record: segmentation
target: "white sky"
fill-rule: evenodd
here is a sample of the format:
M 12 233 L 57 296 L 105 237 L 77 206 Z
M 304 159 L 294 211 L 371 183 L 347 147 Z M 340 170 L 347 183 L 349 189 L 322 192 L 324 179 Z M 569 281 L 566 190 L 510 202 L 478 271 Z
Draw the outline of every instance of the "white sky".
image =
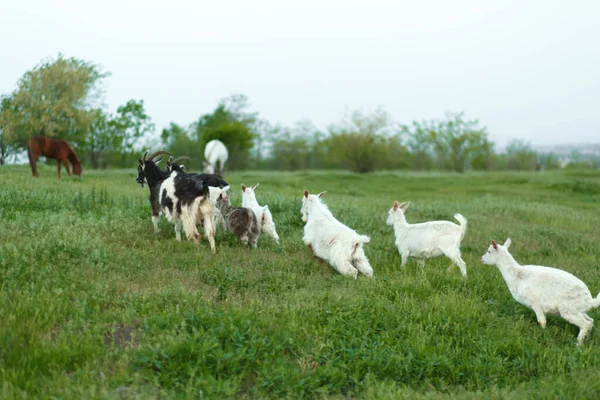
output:
M 467 118 L 478 118 L 489 130 L 492 140 L 502 147 L 512 138 L 523 138 L 535 145 L 600 142 L 600 1 L 416 0 L 407 1 L 301 0 L 216 0 L 208 1 L 100 0 L 2 0 L 0 7 L 0 93 L 13 91 L 21 75 L 44 58 L 61 53 L 97 63 L 113 74 L 106 82 L 106 103 L 111 112 L 131 98 L 144 99 L 147 111 L 160 130 L 172 121 L 184 125 L 213 110 L 219 99 L 234 93 L 245 93 L 255 111 L 267 120 L 288 125 L 306 117 L 320 127 L 339 120 L 346 109 L 373 110 L 381 104 L 396 122 L 407 123 L 416 120 L 444 117 L 444 110 L 465 111 Z

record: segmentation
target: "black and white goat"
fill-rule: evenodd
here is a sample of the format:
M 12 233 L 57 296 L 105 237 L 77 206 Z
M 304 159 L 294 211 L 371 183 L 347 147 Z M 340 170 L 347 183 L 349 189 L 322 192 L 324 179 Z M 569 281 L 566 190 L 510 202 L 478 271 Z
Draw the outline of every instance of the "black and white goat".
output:
M 147 157 L 148 150 L 139 160 L 138 169 L 138 173 L 135 181 L 140 184 L 143 189 L 145 182 L 148 186 L 150 191 L 150 196 L 149 198 L 152 210 L 152 220 L 155 233 L 159 233 L 158 222 L 161 214 L 163 214 L 159 197 L 160 186 L 163 181 L 170 176 L 170 172 L 160 169 L 157 164 L 159 163 L 161 159 L 155 161 L 154 159 L 161 154 L 171 154 L 165 151 L 158 151 Z M 176 232 L 177 240 L 182 240 L 176 228 Z
M 230 186 L 219 174 L 209 173 L 188 173 L 184 172 L 184 165 L 177 163 L 183 159 L 191 159 L 186 156 L 181 156 L 174 159 L 172 155 L 167 162 L 166 166 L 166 170 L 172 173 L 175 172 L 184 174 L 193 179 L 201 180 L 205 186 L 223 189 Z M 218 208 L 215 208 L 212 213 L 214 217 L 213 223 L 215 228 L 220 222 L 226 229 L 226 225 L 221 212 Z M 214 206 L 215 202 L 210 203 Z

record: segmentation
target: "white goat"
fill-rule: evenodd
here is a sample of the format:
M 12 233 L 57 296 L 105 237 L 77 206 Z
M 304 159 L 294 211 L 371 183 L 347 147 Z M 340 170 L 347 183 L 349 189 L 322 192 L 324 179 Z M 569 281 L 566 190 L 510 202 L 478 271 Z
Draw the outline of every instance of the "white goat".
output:
M 206 144 L 204 154 L 205 159 L 204 164 L 204 172 L 213 174 L 215 173 L 221 175 L 224 169 L 224 165 L 228 158 L 228 151 L 225 145 L 221 141 L 217 140 L 211 140 Z
M 481 262 L 487 265 L 495 265 L 500 271 L 514 299 L 534 311 L 540 326 L 545 329 L 546 323 L 546 314 L 557 314 L 566 320 L 580 328 L 577 340 L 578 347 L 593 326 L 593 320 L 585 313 L 600 305 L 600 294 L 594 299 L 584 282 L 568 272 L 558 269 L 544 266 L 530 265 L 521 266 L 508 251 L 511 241 L 509 237 L 503 245 L 498 245 L 493 239 L 487 251 L 482 257 Z
M 242 207 L 249 208 L 255 213 L 259 227 L 262 233 L 266 234 L 274 239 L 279 246 L 279 237 L 276 231 L 275 223 L 274 223 L 272 215 L 269 209 L 268 205 L 260 206 L 257 201 L 255 195 L 255 190 L 259 185 L 258 183 L 253 187 L 247 187 L 243 184 L 241 184 L 242 190 Z
M 359 271 L 368 277 L 373 277 L 373 270 L 363 250 L 363 245 L 371 240 L 368 236 L 360 235 L 355 231 L 338 221 L 320 199 L 325 192 L 315 195 L 310 195 L 305 189 L 302 201 L 302 219 L 305 223 L 303 241 L 314 255 L 329 262 L 337 271 L 344 275 L 351 275 L 356 279 Z
M 459 221 L 460 225 L 447 221 L 432 221 L 415 224 L 409 224 L 404 215 L 410 203 L 406 202 L 399 204 L 397 200 L 389 211 L 386 223 L 394 227 L 396 241 L 395 243 L 402 258 L 401 267 L 405 266 L 410 256 L 418 258 L 419 265 L 424 269 L 424 259 L 431 258 L 444 255 L 450 259 L 452 263 L 447 271 L 452 269 L 455 264 L 459 266 L 463 278 L 467 277 L 466 265 L 461 257 L 460 244 L 465 234 L 467 226 L 467 221 L 461 214 L 455 214 L 454 218 Z

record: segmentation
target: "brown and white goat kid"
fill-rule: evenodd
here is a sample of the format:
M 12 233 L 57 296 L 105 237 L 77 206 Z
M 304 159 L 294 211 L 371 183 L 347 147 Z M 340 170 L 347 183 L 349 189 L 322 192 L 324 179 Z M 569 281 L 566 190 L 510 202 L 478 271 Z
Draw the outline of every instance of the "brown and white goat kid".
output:
M 253 187 L 247 187 L 243 184 L 241 185 L 242 191 L 242 207 L 249 208 L 255 213 L 261 233 L 265 234 L 273 238 L 276 243 L 279 244 L 279 238 L 272 215 L 269 209 L 268 205 L 260 206 L 256 200 L 255 191 L 259 185 L 258 183 Z
M 310 194 L 306 189 L 302 198 L 302 221 L 305 222 L 303 241 L 316 256 L 326 261 L 336 269 L 339 273 L 357 278 L 359 272 L 369 277 L 373 277 L 373 270 L 363 250 L 363 244 L 370 242 L 370 237 L 359 234 L 336 219 L 325 204 L 320 199 L 325 192 L 315 195 Z
M 593 325 L 593 320 L 586 313 L 592 309 L 600 306 L 600 294 L 594 299 L 585 283 L 570 273 L 556 268 L 534 265 L 520 265 L 508 251 L 511 241 L 509 237 L 503 245 L 499 245 L 493 239 L 487 251 L 481 258 L 482 263 L 488 265 L 495 265 L 501 273 L 514 299 L 534 311 L 540 326 L 545 329 L 546 323 L 546 314 L 553 315 L 557 314 L 566 320 L 580 328 L 576 344 L 580 346 Z
M 251 209 L 243 207 L 232 207 L 230 200 L 231 196 L 227 194 L 226 189 L 215 189 L 214 193 L 218 193 L 216 200 L 216 206 L 220 211 L 223 217 L 225 223 L 226 229 L 239 238 L 242 243 L 247 245 L 249 241 L 252 247 L 257 247 L 257 241 L 260 235 L 260 228 L 255 214 Z
M 409 205 L 409 201 L 399 204 L 396 200 L 388 213 L 387 224 L 393 226 L 396 240 L 395 242 L 402 259 L 401 266 L 405 266 L 410 256 L 418 258 L 420 267 L 424 268 L 424 259 L 444 255 L 452 261 L 449 272 L 455 264 L 459 266 L 463 278 L 467 277 L 466 265 L 461 257 L 460 244 L 465 234 L 467 226 L 467 220 L 460 214 L 455 214 L 454 218 L 458 220 L 460 225 L 447 221 L 431 221 L 415 224 L 409 224 L 404 215 Z

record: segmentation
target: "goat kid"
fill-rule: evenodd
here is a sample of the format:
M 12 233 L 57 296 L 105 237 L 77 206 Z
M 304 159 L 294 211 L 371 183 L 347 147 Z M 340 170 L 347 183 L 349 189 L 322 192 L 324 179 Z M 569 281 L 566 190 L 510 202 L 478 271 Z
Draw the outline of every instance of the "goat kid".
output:
M 401 205 L 396 200 L 388 213 L 387 224 L 393 226 L 396 239 L 395 243 L 402 258 L 401 267 L 405 266 L 409 257 L 417 257 L 421 268 L 424 268 L 424 260 L 443 255 L 449 258 L 452 263 L 447 271 L 451 271 L 455 264 L 459 266 L 463 278 L 467 277 L 466 265 L 461 257 L 460 244 L 465 234 L 467 226 L 467 220 L 460 214 L 455 214 L 454 218 L 459 221 L 460 225 L 447 221 L 432 221 L 415 224 L 409 224 L 404 215 L 410 203 L 404 201 Z
M 251 209 L 243 207 L 232 207 L 230 200 L 231 196 L 223 189 L 216 189 L 214 193 L 218 193 L 216 200 L 216 207 L 220 210 L 225 222 L 225 225 L 227 229 L 240 239 L 241 243 L 247 245 L 249 241 L 252 247 L 257 247 L 257 242 L 260 235 L 260 228 L 255 214 Z M 211 193 L 211 201 L 213 196 Z M 216 191 L 221 190 L 220 193 Z
M 277 245 L 279 245 L 279 238 L 272 215 L 269 209 L 268 205 L 262 206 L 259 205 L 256 199 L 255 192 L 259 184 L 257 184 L 253 187 L 247 187 L 243 184 L 241 184 L 242 192 L 242 207 L 248 208 L 252 210 L 256 216 L 261 233 L 264 233 L 273 238 Z
M 512 256 L 507 249 L 512 245 L 509 237 L 503 245 L 498 245 L 493 239 L 487 251 L 481 258 L 481 262 L 486 265 L 495 265 L 500 271 L 506 283 L 511 294 L 516 301 L 534 311 L 539 325 L 544 329 L 546 325 L 546 315 L 559 315 L 566 320 L 580 328 L 577 338 L 577 345 L 580 346 L 593 325 L 593 319 L 586 314 L 589 310 L 600 306 L 600 294 L 594 299 L 585 283 L 573 275 L 563 270 L 544 266 L 532 265 L 521 266 Z
M 325 204 L 321 202 L 321 198 L 325 192 L 314 195 L 305 190 L 302 199 L 301 215 L 303 223 L 305 221 L 303 242 L 315 256 L 326 261 L 336 269 L 339 273 L 357 278 L 359 272 L 368 277 L 373 277 L 373 270 L 364 252 L 363 245 L 370 241 L 370 237 L 359 234 L 336 219 Z

